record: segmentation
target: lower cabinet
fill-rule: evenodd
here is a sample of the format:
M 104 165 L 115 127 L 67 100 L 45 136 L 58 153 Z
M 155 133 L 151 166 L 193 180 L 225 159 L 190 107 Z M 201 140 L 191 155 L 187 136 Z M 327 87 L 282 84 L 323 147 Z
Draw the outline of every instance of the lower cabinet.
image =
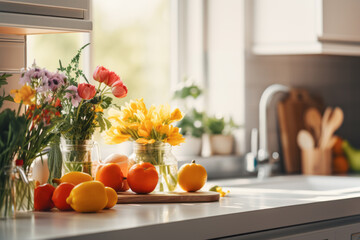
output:
M 293 226 L 270 230 L 267 230 L 253 233 L 237 235 L 238 236 L 228 236 L 221 239 L 254 240 L 360 240 L 360 216 L 353 216 L 349 217 L 324 221 Z

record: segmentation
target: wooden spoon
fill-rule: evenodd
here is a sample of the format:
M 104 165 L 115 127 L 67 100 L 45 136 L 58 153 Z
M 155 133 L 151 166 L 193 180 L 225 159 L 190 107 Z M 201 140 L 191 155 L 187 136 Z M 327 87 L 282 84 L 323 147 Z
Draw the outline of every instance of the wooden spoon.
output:
M 321 121 L 322 121 L 320 112 L 316 108 L 312 107 L 310 107 L 306 112 L 304 117 L 305 119 L 305 124 L 309 127 L 314 131 L 315 139 L 315 143 L 318 143 L 321 133 Z
M 332 136 L 328 142 L 327 146 L 325 147 L 328 149 L 332 149 L 336 142 L 338 137 L 336 136 Z
M 331 139 L 335 131 L 342 125 L 344 118 L 344 114 L 340 107 L 336 107 L 331 115 L 325 123 L 324 127 L 323 125 L 323 130 L 322 137 L 323 135 L 322 141 L 320 146 L 321 148 L 325 148 L 329 145 L 329 141 L 331 141 Z
M 297 142 L 299 146 L 302 150 L 306 150 L 313 149 L 315 146 L 314 138 L 312 136 L 307 130 L 300 130 L 298 133 L 297 138 Z
M 321 135 L 320 137 L 318 146 L 320 147 L 324 145 L 325 137 L 324 135 L 326 131 L 327 126 L 327 122 L 328 122 L 332 112 L 332 108 L 331 107 L 327 107 L 324 112 L 321 123 Z

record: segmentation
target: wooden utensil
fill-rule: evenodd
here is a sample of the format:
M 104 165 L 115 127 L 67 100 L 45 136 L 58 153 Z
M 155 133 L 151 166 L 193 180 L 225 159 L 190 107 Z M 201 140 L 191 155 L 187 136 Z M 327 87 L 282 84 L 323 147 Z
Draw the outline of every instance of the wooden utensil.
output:
M 322 130 L 320 142 L 320 148 L 326 148 L 331 140 L 332 137 L 334 133 L 342 124 L 344 119 L 344 115 L 342 110 L 338 107 L 336 107 L 331 113 L 331 108 L 327 108 L 324 114 L 324 116 L 322 122 Z
M 309 132 L 306 130 L 300 130 L 297 136 L 297 142 L 299 146 L 302 150 L 309 150 L 314 149 L 315 145 L 314 139 L 310 132 Z
M 331 149 L 335 144 L 337 140 L 338 137 L 336 136 L 332 136 L 329 141 L 326 147 L 327 149 Z
M 324 137 L 326 136 L 324 136 L 326 129 L 326 125 L 329 120 L 330 116 L 332 112 L 332 108 L 331 107 L 327 107 L 324 112 L 323 117 L 322 115 L 321 128 L 321 135 L 319 141 L 319 147 L 322 146 L 323 146 Z
M 300 149 L 297 143 L 297 134 L 301 129 L 305 129 L 304 118 L 305 111 L 310 107 L 314 107 L 318 109 L 322 109 L 322 101 L 318 98 L 311 96 L 306 90 L 300 89 L 292 89 L 289 95 L 278 103 L 278 118 L 280 131 L 281 145 L 282 157 L 284 161 L 284 166 L 286 173 L 290 174 L 301 173 L 301 158 Z
M 321 132 L 321 119 L 322 121 L 321 115 L 318 109 L 314 108 L 315 107 L 310 107 L 310 108 L 306 110 L 304 118 L 305 122 L 306 125 L 313 130 L 315 139 L 315 145 L 318 145 L 318 142 L 320 138 Z
M 197 192 L 180 192 L 160 193 L 140 194 L 136 194 L 132 192 L 118 192 L 118 204 L 121 203 L 175 203 L 198 202 L 210 202 L 219 201 L 220 194 L 216 192 L 206 191 L 201 191 Z

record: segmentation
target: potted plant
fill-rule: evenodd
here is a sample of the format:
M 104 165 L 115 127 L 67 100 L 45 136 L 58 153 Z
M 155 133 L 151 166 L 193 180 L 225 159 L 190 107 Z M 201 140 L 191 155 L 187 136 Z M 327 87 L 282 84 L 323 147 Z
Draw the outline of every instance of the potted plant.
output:
M 197 110 L 194 106 L 196 102 L 202 94 L 203 90 L 197 85 L 189 81 L 184 81 L 177 91 L 175 91 L 173 98 L 178 101 L 185 113 L 184 118 L 176 125 L 181 129 L 180 132 L 185 138 L 185 142 L 176 148 L 174 148 L 174 153 L 177 155 L 198 156 L 201 155 L 202 145 L 202 137 L 205 131 L 203 120 L 204 118 L 204 113 Z
M 206 129 L 209 134 L 211 152 L 215 155 L 229 155 L 233 153 L 234 137 L 233 139 L 232 131 L 240 127 L 234 122 L 231 117 L 227 122 L 224 117 L 220 118 L 214 117 L 208 117 L 206 120 Z
M 193 108 L 177 125 L 181 130 L 180 132 L 185 136 L 185 142 L 181 144 L 176 152 L 180 155 L 197 156 L 201 155 L 202 145 L 202 136 L 206 130 L 203 125 L 204 113 L 200 112 Z

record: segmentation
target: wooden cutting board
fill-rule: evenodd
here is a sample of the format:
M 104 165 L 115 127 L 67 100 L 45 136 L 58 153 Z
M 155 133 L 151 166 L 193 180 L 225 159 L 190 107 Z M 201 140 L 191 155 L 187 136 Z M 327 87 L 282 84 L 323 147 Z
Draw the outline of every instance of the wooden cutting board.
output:
M 220 194 L 216 192 L 204 191 L 198 192 L 183 192 L 161 193 L 137 194 L 130 192 L 118 192 L 118 204 L 133 203 L 177 203 L 200 202 L 210 202 L 219 201 Z
M 305 129 L 304 115 L 306 110 L 310 107 L 316 107 L 321 113 L 322 107 L 322 103 L 321 99 L 311 96 L 306 90 L 302 89 L 292 89 L 288 97 L 278 103 L 278 118 L 280 130 L 280 134 L 281 144 L 284 162 L 285 171 L 289 174 L 294 174 L 301 173 L 301 152 L 297 144 L 296 138 L 298 133 L 300 129 Z

